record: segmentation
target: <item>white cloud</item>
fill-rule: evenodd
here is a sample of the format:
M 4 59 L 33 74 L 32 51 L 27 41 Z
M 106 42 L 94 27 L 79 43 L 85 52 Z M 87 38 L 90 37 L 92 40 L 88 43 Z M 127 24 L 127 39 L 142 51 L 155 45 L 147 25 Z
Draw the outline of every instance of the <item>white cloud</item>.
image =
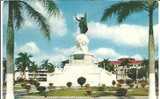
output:
M 134 58 L 138 60 L 142 60 L 143 59 L 141 55 L 140 54 L 130 55 L 121 54 L 119 53 L 115 50 L 111 48 L 99 48 L 97 49 L 92 51 L 96 56 L 96 58 L 97 56 L 99 61 L 103 60 L 103 58 L 109 58 L 111 60 L 116 60 L 120 58 Z
M 140 60 L 143 60 L 143 57 L 141 56 L 142 55 L 136 54 L 130 57 Z
M 17 49 L 17 52 L 26 52 L 32 54 L 36 54 L 40 52 L 40 51 L 38 47 L 35 42 L 31 41 L 32 42 L 29 42 L 25 44 Z
M 67 56 L 74 52 L 76 49 L 76 47 L 72 47 L 70 48 L 54 48 L 54 51 L 58 54 L 62 54 Z
M 93 51 L 93 53 L 97 56 L 103 58 L 109 58 L 114 59 L 120 56 L 121 55 L 114 50 L 110 48 L 99 48 Z
M 38 53 L 40 54 L 34 56 L 34 58 L 32 58 L 32 60 L 37 62 L 39 64 L 44 60 L 49 59 L 50 62 L 58 64 L 62 61 L 68 59 L 69 55 L 73 52 L 74 48 L 74 47 L 70 48 L 54 48 L 52 53 L 48 53 L 41 51 L 41 53 Z
M 135 25 L 125 24 L 118 25 L 112 26 L 108 26 L 108 25 L 97 22 L 89 22 L 88 26 L 89 30 L 88 31 L 88 35 L 93 38 L 107 39 L 112 41 L 117 44 L 120 44 L 139 47 L 143 47 L 147 45 L 148 37 L 148 28 L 144 26 Z M 155 36 L 157 39 L 157 29 L 155 29 L 159 26 L 155 25 L 154 28 Z
M 24 25 L 26 27 L 33 27 L 33 22 L 32 24 L 31 20 L 25 20 Z

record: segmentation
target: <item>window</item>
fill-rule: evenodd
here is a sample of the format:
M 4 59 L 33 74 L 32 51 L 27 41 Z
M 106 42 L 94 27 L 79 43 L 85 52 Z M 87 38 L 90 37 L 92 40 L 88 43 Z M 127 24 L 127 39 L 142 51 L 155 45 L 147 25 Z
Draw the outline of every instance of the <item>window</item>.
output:
M 75 60 L 83 60 L 84 58 L 84 54 L 75 54 L 74 57 Z
M 38 78 L 38 81 L 47 81 L 47 79 L 45 78 Z

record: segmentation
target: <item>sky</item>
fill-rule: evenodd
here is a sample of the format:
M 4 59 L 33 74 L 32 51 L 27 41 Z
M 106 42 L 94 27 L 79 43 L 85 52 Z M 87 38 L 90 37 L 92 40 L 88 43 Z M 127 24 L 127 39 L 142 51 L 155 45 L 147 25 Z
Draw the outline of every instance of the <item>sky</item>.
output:
M 45 59 L 49 59 L 52 63 L 58 63 L 63 60 L 67 59 L 70 54 L 74 51 L 75 43 L 75 38 L 78 33 L 78 27 L 77 23 L 73 18 L 78 15 L 82 15 L 83 13 L 87 13 L 88 30 L 87 35 L 90 41 L 88 46 L 90 51 L 96 56 L 99 61 L 105 58 L 109 58 L 111 60 L 115 60 L 119 58 L 126 57 L 135 58 L 140 60 L 146 58 L 147 58 L 148 27 L 148 17 L 146 12 L 141 12 L 130 15 L 122 24 L 118 24 L 116 20 L 116 16 L 114 14 L 109 20 L 104 22 L 99 22 L 103 14 L 104 10 L 113 4 L 119 2 L 119 0 L 107 1 L 109 0 L 54 0 L 60 10 L 61 14 L 59 17 L 51 16 L 49 17 L 46 11 L 40 3 L 36 2 L 30 2 L 31 6 L 32 6 L 44 16 L 46 17 L 50 26 L 51 32 L 51 40 L 49 41 L 45 38 L 42 32 L 34 21 L 28 17 L 25 11 L 24 12 L 25 21 L 23 27 L 19 30 L 15 30 L 15 59 L 19 52 L 27 52 L 33 55 L 32 59 L 38 63 Z M 3 53 L 5 58 L 6 52 L 6 30 L 8 14 L 6 5 L 3 9 Z M 154 24 L 154 28 L 155 38 L 157 41 L 157 36 L 158 12 L 159 11 L 155 10 L 153 20 Z

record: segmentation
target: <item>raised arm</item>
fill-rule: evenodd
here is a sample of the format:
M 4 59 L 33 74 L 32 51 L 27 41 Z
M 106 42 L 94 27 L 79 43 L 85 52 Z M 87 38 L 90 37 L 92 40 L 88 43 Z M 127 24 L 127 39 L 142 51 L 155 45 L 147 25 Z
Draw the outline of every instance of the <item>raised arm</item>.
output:
M 76 17 L 74 18 L 78 21 L 81 21 Z

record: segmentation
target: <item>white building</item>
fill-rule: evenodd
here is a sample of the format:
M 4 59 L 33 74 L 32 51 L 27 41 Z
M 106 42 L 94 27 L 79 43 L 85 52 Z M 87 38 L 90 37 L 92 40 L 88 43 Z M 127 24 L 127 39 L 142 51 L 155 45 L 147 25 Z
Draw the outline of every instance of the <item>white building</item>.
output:
M 137 70 L 143 68 L 144 66 L 143 61 L 141 60 L 137 60 L 133 58 L 121 58 L 116 61 L 111 61 L 111 63 L 114 67 L 116 72 L 116 78 L 117 80 L 124 79 L 122 80 L 128 79 L 132 79 L 128 77 L 127 74 L 128 71 L 133 68 L 136 68 Z M 129 66 L 124 66 L 121 64 L 125 61 L 126 61 L 127 59 L 128 63 Z

